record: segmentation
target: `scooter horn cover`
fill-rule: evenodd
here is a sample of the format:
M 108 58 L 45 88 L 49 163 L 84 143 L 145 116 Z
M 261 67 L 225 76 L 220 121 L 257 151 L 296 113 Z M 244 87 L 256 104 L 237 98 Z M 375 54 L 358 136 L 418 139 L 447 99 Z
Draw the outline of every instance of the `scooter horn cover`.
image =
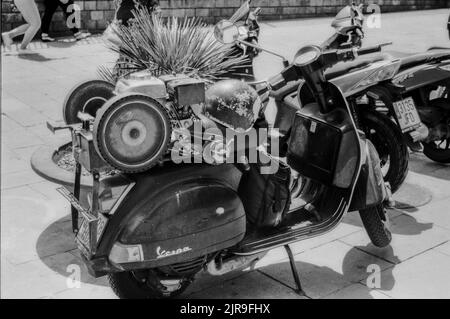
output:
M 206 98 L 205 115 L 214 121 L 226 127 L 239 132 L 245 132 L 252 128 L 257 118 L 262 105 L 261 101 L 256 91 L 249 85 L 239 80 L 223 80 L 212 85 L 206 92 Z
M 106 162 L 114 168 L 126 173 L 133 173 L 142 172 L 148 170 L 160 161 L 167 151 L 168 145 L 170 141 L 172 131 L 170 121 L 165 109 L 159 102 L 145 95 L 130 93 L 118 96 L 108 101 L 99 111 L 96 117 L 93 128 L 94 144 L 97 151 Z

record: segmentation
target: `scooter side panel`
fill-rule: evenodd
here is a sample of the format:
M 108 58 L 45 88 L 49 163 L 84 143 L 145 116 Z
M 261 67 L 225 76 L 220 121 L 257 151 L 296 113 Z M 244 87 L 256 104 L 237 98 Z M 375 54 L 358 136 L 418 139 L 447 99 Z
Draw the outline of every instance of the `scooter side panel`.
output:
M 236 192 L 237 186 L 241 173 L 234 165 L 229 164 L 218 166 L 213 166 L 204 164 L 188 165 L 177 165 L 170 163 L 167 168 L 159 168 L 148 173 L 131 177 L 136 184 L 133 189 L 122 202 L 110 219 L 99 244 L 96 257 L 107 259 L 114 245 L 118 243 L 131 246 L 136 245 L 141 245 L 144 259 L 150 261 L 139 266 L 151 267 L 176 262 L 178 255 L 186 259 L 185 252 L 191 256 L 198 256 L 214 251 L 220 247 L 225 246 L 229 247 L 241 240 L 245 232 L 245 213 L 241 202 Z M 178 252 L 180 248 L 182 253 L 164 257 L 156 258 L 164 252 Z M 195 235 L 203 231 L 203 235 Z

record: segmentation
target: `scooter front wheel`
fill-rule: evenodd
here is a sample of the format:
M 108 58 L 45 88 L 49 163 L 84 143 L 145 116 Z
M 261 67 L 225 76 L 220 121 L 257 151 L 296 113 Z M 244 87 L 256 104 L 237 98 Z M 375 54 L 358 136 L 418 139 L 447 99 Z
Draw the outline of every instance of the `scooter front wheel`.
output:
M 364 226 L 372 243 L 377 247 L 383 248 L 387 246 L 391 243 L 392 239 L 392 235 L 389 229 L 389 219 L 383 204 L 374 207 L 359 211 Z
M 190 278 L 165 278 L 158 276 L 156 270 L 142 270 L 138 271 L 131 271 L 115 273 L 112 273 L 108 275 L 109 282 L 112 289 L 117 296 L 122 299 L 170 299 L 182 294 L 193 280 Z

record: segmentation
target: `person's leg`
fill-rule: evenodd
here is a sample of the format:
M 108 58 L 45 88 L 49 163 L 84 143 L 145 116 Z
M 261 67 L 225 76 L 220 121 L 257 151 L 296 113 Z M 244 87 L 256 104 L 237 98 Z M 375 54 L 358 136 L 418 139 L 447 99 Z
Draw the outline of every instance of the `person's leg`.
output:
M 56 11 L 58 7 L 58 0 L 44 0 L 44 5 L 45 9 L 44 13 L 42 17 L 42 24 L 41 29 L 42 33 L 48 34 L 50 29 L 50 25 L 54 14 Z
M 21 45 L 20 44 L 20 49 L 26 49 L 26 48 L 40 28 L 41 26 L 41 21 L 39 12 L 36 4 L 34 0 L 15 0 L 14 2 L 16 6 L 29 26 L 25 32 Z
M 76 19 L 76 15 L 75 11 L 74 2 L 73 0 L 56 0 L 59 1 L 59 4 L 63 11 L 66 18 L 66 24 L 71 23 L 75 24 L 78 22 L 73 19 Z M 69 27 L 73 34 L 75 34 L 79 32 L 79 30 L 76 25 L 72 27 Z
M 2 39 L 4 44 L 7 49 L 11 49 L 11 46 L 13 42 L 13 38 L 23 34 L 26 32 L 29 27 L 29 24 L 24 24 L 12 30 L 5 32 L 2 33 Z

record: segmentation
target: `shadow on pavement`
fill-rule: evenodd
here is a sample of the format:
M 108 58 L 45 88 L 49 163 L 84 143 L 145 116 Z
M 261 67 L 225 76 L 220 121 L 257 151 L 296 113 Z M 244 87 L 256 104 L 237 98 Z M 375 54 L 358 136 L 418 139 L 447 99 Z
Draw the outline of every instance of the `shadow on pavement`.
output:
M 362 251 L 368 250 L 364 247 L 354 247 L 343 257 L 342 273 L 337 272 L 331 268 L 301 261 L 302 254 L 296 255 L 296 264 L 306 294 L 312 298 L 320 298 L 335 292 L 336 285 L 341 289 L 355 283 L 360 282 L 355 291 L 347 291 L 341 296 L 362 299 L 372 298 L 371 291 L 365 284 L 370 273 L 366 271 L 372 259 L 361 260 Z M 108 286 L 106 278 L 95 279 L 89 275 L 80 256 L 73 243 L 70 218 L 66 216 L 46 227 L 39 237 L 36 246 L 37 252 L 42 262 L 49 268 L 63 276 L 67 276 L 67 266 L 76 264 L 81 267 L 81 282 L 101 286 Z M 232 297 L 242 298 L 238 290 L 241 285 L 245 285 L 247 291 L 255 291 L 254 296 L 258 296 L 267 288 L 260 285 L 259 281 L 253 281 L 240 277 L 229 280 L 230 276 L 214 277 L 202 272 L 197 276 L 199 280 L 194 281 L 189 293 L 184 298 L 206 297 L 202 293 L 207 293 L 208 298 L 217 298 Z M 275 278 L 286 286 L 296 289 L 288 260 L 284 260 L 276 261 L 266 266 L 258 267 L 258 270 L 270 277 Z M 381 274 L 380 289 L 387 291 L 392 289 L 395 283 L 392 271 L 395 265 L 386 269 Z M 396 258 L 392 247 L 383 249 L 383 255 Z M 49 247 L 57 247 L 73 247 L 68 251 L 59 251 L 55 248 L 54 251 L 49 251 Z M 73 258 L 66 258 L 69 252 L 73 254 Z M 55 246 L 55 241 L 60 243 Z M 284 254 L 279 258 L 285 258 Z M 239 283 L 242 279 L 245 282 Z M 251 298 L 253 296 L 243 296 Z
M 36 244 L 36 251 L 41 261 L 49 268 L 63 276 L 67 276 L 70 274 L 67 271 L 69 265 L 76 265 L 80 266 L 81 272 L 80 282 L 99 285 L 103 286 L 107 285 L 107 281 L 103 278 L 97 279 L 90 276 L 81 258 L 79 251 L 76 249 L 70 216 L 70 214 L 49 225 L 40 235 Z M 69 253 L 73 255 L 73 259 L 67 257 Z
M 392 234 L 405 235 L 409 235 L 413 236 L 418 235 L 429 230 L 433 228 L 434 223 L 422 223 L 412 216 L 408 214 L 408 223 L 407 227 L 403 227 L 394 221 L 400 216 L 392 217 L 390 219 L 391 227 L 390 229 Z M 343 220 L 343 223 L 363 228 L 361 220 L 358 213 L 354 211 L 352 218 L 347 218 Z M 414 213 L 414 210 L 409 209 L 405 211 L 409 213 Z
M 20 53 L 16 56 L 20 59 L 32 61 L 41 62 L 45 62 L 50 61 L 55 59 L 52 58 L 48 58 L 44 56 L 39 53 L 27 54 L 20 54 Z
M 271 262 L 266 266 L 262 259 L 263 266 L 256 265 L 256 271 L 264 274 L 267 279 L 263 279 L 253 272 L 236 271 L 234 278 L 220 281 L 217 277 L 202 273 L 199 279 L 194 281 L 186 293 L 179 299 L 189 299 L 208 298 L 212 299 L 271 298 L 293 298 L 296 287 L 291 270 L 289 261 L 285 259 Z M 374 273 L 369 266 L 373 266 L 373 258 L 362 252 L 366 247 L 353 247 L 345 255 L 342 262 L 342 273 L 327 266 L 319 266 L 309 262 L 302 261 L 302 254 L 295 255 L 295 262 L 304 291 L 307 297 L 314 299 L 323 298 L 337 298 L 374 299 L 373 290 L 367 286 L 366 281 L 373 283 L 371 279 Z M 395 279 L 393 275 L 394 264 L 386 264 L 383 260 L 384 265 L 379 265 L 379 277 L 377 290 L 386 291 L 392 290 L 395 285 Z M 391 247 L 383 248 L 383 253 L 387 255 L 395 255 Z

